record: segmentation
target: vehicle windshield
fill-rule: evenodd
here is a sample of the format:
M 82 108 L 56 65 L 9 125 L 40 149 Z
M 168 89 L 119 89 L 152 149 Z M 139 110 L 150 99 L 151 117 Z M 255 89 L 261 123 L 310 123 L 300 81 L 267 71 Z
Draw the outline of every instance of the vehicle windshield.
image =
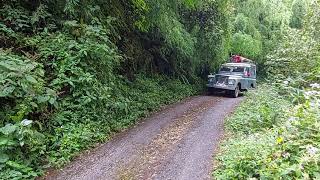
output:
M 245 69 L 245 67 L 230 66 L 222 66 L 220 70 L 220 72 L 225 72 L 223 73 L 230 72 L 239 73 L 243 73 Z

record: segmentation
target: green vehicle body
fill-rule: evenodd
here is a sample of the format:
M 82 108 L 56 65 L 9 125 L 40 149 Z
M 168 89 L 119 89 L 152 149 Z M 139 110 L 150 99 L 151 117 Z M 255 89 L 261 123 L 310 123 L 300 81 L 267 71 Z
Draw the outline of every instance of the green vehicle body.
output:
M 240 92 L 246 91 L 250 89 L 255 88 L 257 87 L 256 78 L 256 65 L 252 63 L 227 63 L 222 65 L 218 73 L 214 75 L 212 75 L 212 74 L 208 76 L 208 82 L 207 86 L 209 92 L 224 91 L 228 94 L 233 96 L 234 98 L 238 97 Z

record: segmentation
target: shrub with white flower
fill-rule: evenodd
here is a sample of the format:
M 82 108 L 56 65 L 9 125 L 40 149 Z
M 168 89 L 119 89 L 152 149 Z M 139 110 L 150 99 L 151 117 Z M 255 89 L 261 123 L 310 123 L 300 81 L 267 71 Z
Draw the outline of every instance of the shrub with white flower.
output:
M 314 89 L 320 89 L 320 84 L 316 83 L 312 84 L 310 84 L 310 87 Z
M 306 100 L 312 100 L 309 102 L 313 104 L 311 105 L 315 107 L 318 106 L 320 97 L 320 84 L 316 83 L 312 83 L 314 84 L 310 84 L 311 89 L 305 90 L 303 94 Z
M 319 151 L 319 149 L 318 148 L 311 145 L 308 145 L 306 148 L 306 150 L 308 154 L 309 155 L 313 157 L 316 156 Z

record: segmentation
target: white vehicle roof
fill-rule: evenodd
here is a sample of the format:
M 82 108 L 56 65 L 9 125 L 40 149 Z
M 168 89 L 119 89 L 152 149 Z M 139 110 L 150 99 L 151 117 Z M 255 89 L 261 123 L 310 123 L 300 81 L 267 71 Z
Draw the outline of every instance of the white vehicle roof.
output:
M 230 66 L 245 67 L 251 67 L 256 65 L 249 63 L 226 63 L 222 65 L 225 66 Z

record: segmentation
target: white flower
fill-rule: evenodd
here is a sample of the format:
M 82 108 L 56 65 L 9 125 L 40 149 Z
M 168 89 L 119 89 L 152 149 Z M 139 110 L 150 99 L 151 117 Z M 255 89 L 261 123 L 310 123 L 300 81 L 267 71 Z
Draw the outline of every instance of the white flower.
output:
M 312 84 L 310 84 L 310 87 L 318 89 L 320 89 L 320 84 L 316 83 Z
M 282 82 L 286 85 L 288 85 L 290 83 L 287 81 Z
M 290 157 L 290 153 L 286 152 L 282 154 L 282 157 L 286 158 Z
M 307 99 L 311 98 L 320 94 L 320 92 L 316 91 L 305 91 L 304 94 L 305 98 Z
M 311 100 L 310 105 L 312 108 L 316 108 L 320 107 L 320 101 L 318 101 L 314 100 L 316 101 L 312 101 Z
M 315 147 L 311 146 L 313 145 L 309 145 L 306 147 L 307 153 L 311 156 L 315 156 L 319 151 L 319 149 Z
M 30 125 L 33 121 L 32 120 L 24 119 L 21 123 L 22 126 L 26 126 Z
M 288 121 L 293 122 L 297 120 L 297 118 L 295 117 L 289 117 Z

